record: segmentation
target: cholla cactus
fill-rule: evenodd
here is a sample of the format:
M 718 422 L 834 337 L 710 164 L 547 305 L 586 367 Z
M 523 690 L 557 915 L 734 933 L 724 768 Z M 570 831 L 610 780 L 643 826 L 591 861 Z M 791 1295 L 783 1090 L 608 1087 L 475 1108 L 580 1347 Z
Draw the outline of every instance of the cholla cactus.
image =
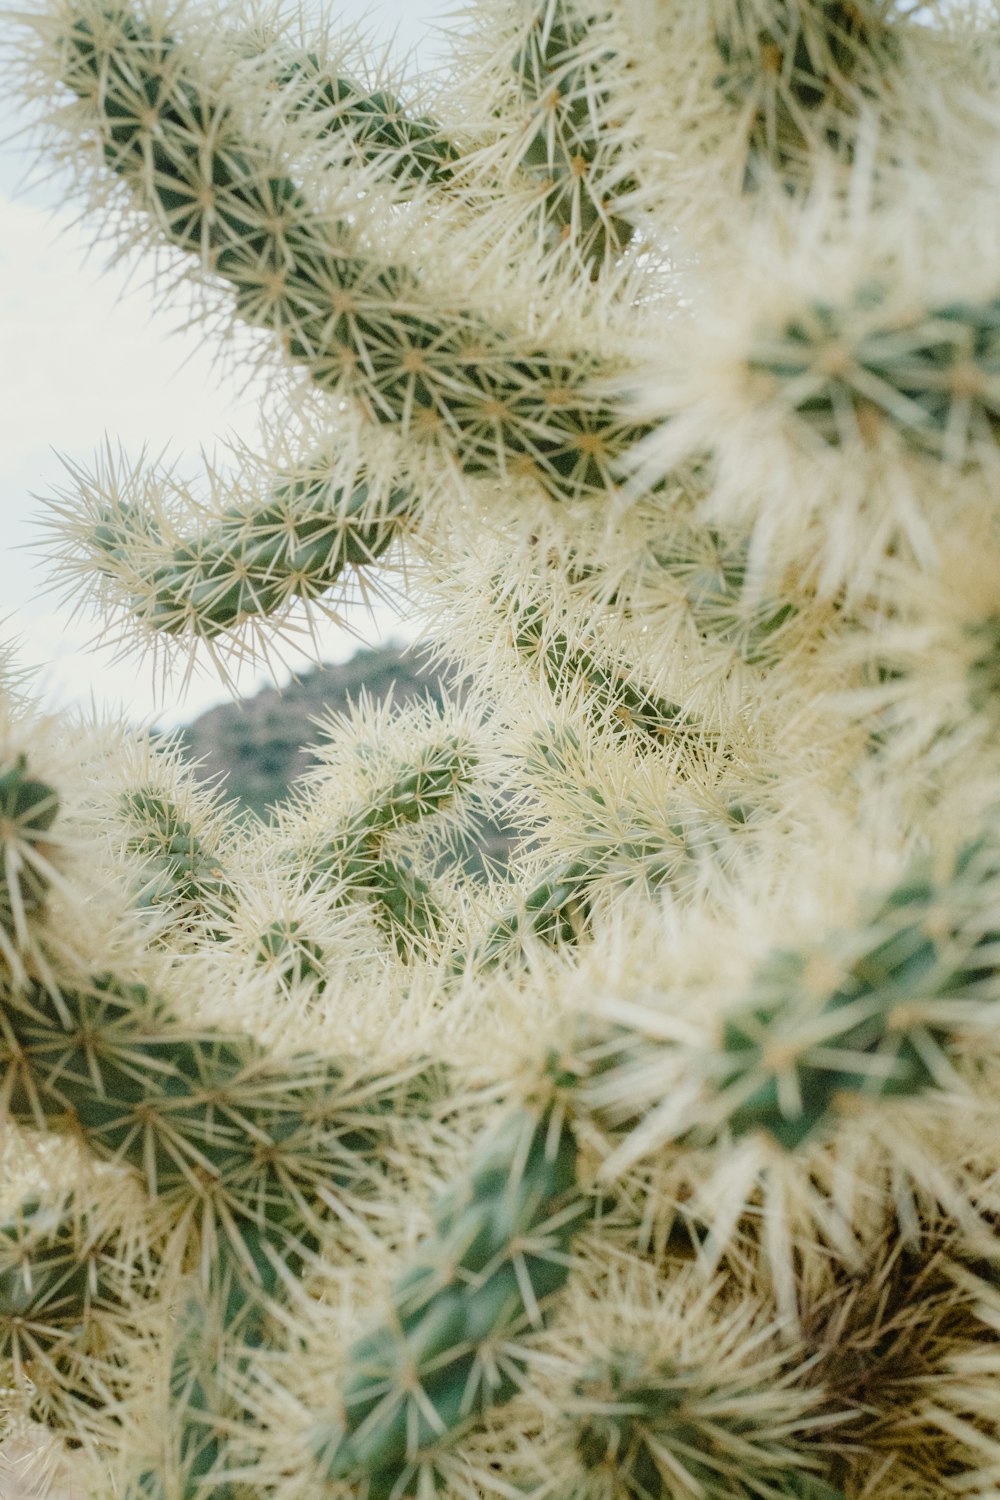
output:
M 465 677 L 460 705 L 357 708 L 325 726 L 314 772 L 266 825 L 198 785 L 177 748 L 124 727 L 42 717 L 5 665 L 0 743 L 0 1060 L 5 1172 L 0 1212 L 0 1355 L 7 1427 L 95 1500 L 430 1500 L 933 1500 L 1000 1495 L 1000 919 L 1000 522 L 996 506 L 1000 404 L 1000 28 L 991 6 L 824 0 L 480 0 L 434 90 L 380 76 L 325 30 L 203 0 L 39 0 L 19 21 L 20 76 L 44 141 L 124 252 L 154 252 L 167 297 L 179 278 L 214 320 L 245 325 L 274 381 L 261 454 L 237 448 L 198 478 L 110 449 L 55 484 L 46 519 L 62 579 L 165 667 L 262 653 L 360 590 L 417 606 Z M 469 874 L 456 854 L 482 804 L 524 830 L 508 868 Z

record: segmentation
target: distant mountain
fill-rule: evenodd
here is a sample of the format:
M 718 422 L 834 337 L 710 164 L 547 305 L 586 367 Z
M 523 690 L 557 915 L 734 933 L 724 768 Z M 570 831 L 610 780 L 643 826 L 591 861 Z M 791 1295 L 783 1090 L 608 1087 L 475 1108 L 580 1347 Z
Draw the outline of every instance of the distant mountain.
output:
M 198 776 L 209 781 L 226 774 L 225 792 L 265 819 L 269 808 L 285 796 L 295 779 L 316 762 L 307 748 L 320 737 L 314 719 L 330 713 L 346 711 L 364 690 L 378 702 L 392 689 L 394 701 L 399 704 L 420 695 L 441 703 L 445 685 L 455 677 L 446 668 L 429 669 L 407 648 L 391 643 L 381 647 L 359 649 L 346 663 L 319 665 L 283 688 L 265 687 L 251 698 L 211 708 L 183 729 L 182 737 L 190 757 L 200 762 Z M 502 863 L 506 858 L 515 833 L 488 819 L 481 819 L 477 839 L 465 858 L 470 868 L 481 868 L 481 854 Z

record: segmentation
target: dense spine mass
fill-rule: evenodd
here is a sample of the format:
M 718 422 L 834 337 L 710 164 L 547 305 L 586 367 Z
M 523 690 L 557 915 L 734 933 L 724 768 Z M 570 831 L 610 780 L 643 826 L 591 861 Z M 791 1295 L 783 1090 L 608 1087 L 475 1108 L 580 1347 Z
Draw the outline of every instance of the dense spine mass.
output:
M 1000 1109 L 1000 615 L 998 287 L 1000 106 L 995 20 L 980 7 L 870 0 L 477 0 L 428 86 L 385 75 L 321 25 L 233 0 L 35 0 L 17 25 L 20 84 L 58 161 L 128 250 L 148 250 L 272 377 L 258 454 L 235 439 L 191 481 L 173 461 L 103 450 L 91 467 L 71 461 L 45 518 L 63 577 L 170 673 L 268 660 L 360 595 L 427 624 L 445 701 L 359 700 L 323 722 L 303 779 L 261 818 L 202 784 L 174 738 L 36 708 L 5 654 L 0 667 L 0 1442 L 89 1500 L 991 1500 L 1000 1492 Z M 469 857 L 483 815 L 517 833 L 502 860 Z M 284 753 L 294 735 L 276 698 L 251 707 Z
M 750 189 L 766 180 L 768 169 L 776 168 L 791 181 L 806 168 L 813 150 L 819 143 L 850 154 L 853 146 L 852 127 L 879 77 L 892 69 L 895 39 L 888 19 L 894 6 L 877 0 L 782 0 L 772 5 L 758 5 L 755 0 L 717 6 L 722 13 L 715 41 L 722 64 L 716 83 L 727 99 L 749 122 L 745 186 Z
M 775 334 L 763 333 L 751 359 L 754 367 L 775 375 L 791 408 L 828 443 L 847 442 L 858 435 L 870 439 L 881 422 L 894 425 L 908 444 L 940 454 L 945 444 L 953 445 L 964 458 L 977 438 L 993 444 L 1000 413 L 1000 386 L 996 383 L 1000 350 L 1000 299 L 931 307 L 903 319 L 894 316 L 883 323 L 879 316 L 884 291 L 872 284 L 851 308 L 814 304 Z

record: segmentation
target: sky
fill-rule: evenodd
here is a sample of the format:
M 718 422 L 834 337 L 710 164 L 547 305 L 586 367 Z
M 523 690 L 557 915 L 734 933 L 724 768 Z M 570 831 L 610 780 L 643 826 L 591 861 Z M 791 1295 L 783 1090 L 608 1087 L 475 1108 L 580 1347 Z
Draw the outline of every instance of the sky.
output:
M 168 449 L 197 473 L 197 452 L 231 433 L 251 442 L 257 429 L 257 392 L 213 365 L 212 352 L 197 330 L 177 331 L 184 309 L 164 309 L 145 290 L 142 264 L 105 269 L 103 251 L 92 248 L 92 234 L 61 204 L 58 184 L 25 181 L 33 159 L 10 136 L 20 124 L 7 105 L 0 110 L 0 638 L 15 645 L 17 660 L 35 670 L 36 691 L 51 706 L 94 703 L 103 711 L 168 725 L 185 722 L 228 694 L 210 667 L 188 683 L 157 681 L 148 658 L 138 655 L 116 660 L 116 649 L 102 641 L 103 622 L 93 616 L 79 619 L 52 589 L 38 519 L 44 508 L 38 499 L 59 489 L 65 477 L 60 455 L 85 466 L 107 438 L 130 453 Z M 346 27 L 362 22 L 399 56 L 413 55 L 416 67 L 433 65 L 438 49 L 433 23 L 449 8 L 444 0 L 339 0 L 334 17 Z M 373 622 L 360 611 L 351 622 L 356 634 L 330 624 L 320 638 L 324 660 L 349 657 L 359 644 L 402 633 L 386 613 Z M 250 693 L 269 677 L 253 672 L 239 679 L 240 693 Z

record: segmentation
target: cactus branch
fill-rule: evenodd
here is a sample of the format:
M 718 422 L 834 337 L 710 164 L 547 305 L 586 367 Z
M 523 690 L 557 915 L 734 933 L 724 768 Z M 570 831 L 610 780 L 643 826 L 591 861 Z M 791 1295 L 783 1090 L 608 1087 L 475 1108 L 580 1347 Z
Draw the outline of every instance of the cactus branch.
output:
M 744 188 L 751 191 L 775 169 L 791 182 L 800 179 L 818 147 L 851 155 L 859 108 L 878 89 L 896 54 L 890 18 L 896 0 L 777 0 L 723 0 L 714 41 L 723 65 L 715 82 L 730 103 L 744 112 L 749 121 Z
M 319 141 L 344 143 L 363 165 L 374 170 L 379 178 L 388 177 L 405 189 L 423 185 L 448 185 L 461 154 L 432 117 L 409 113 L 398 98 L 387 89 L 368 90 L 331 67 L 317 52 L 306 52 L 288 59 L 276 78 L 291 111 L 309 113 Z
M 97 1157 L 132 1165 L 152 1195 L 199 1222 L 205 1243 L 219 1239 L 254 1274 L 253 1236 L 262 1233 L 292 1263 L 317 1244 L 325 1195 L 335 1190 L 364 1193 L 377 1179 L 379 1153 L 394 1112 L 416 1103 L 421 1087 L 417 1074 L 367 1078 L 356 1069 L 304 1055 L 286 1068 L 267 1063 L 260 1047 L 247 1036 L 186 1029 L 149 990 L 101 975 L 85 987 L 50 992 L 37 985 L 7 1000 L 1 1021 L 2 1105 L 9 1119 L 32 1126 L 72 1128 Z
M 823 441 L 832 446 L 876 441 L 886 428 L 918 451 L 968 460 L 978 449 L 995 450 L 1000 424 L 1000 298 L 924 308 L 904 319 L 879 317 L 885 295 L 879 286 L 868 286 L 852 307 L 815 303 L 776 333 L 761 333 L 751 355 L 750 366 L 772 376 L 778 397 Z
M 343 1418 L 316 1430 L 315 1443 L 324 1478 L 365 1484 L 368 1496 L 416 1494 L 437 1459 L 475 1419 L 517 1394 L 522 1363 L 516 1339 L 543 1325 L 549 1301 L 568 1279 L 572 1238 L 587 1210 L 576 1183 L 576 1143 L 562 1106 L 517 1110 L 475 1151 L 467 1180 L 456 1185 L 436 1209 L 434 1232 L 423 1251 L 392 1288 L 392 1320 L 353 1345 L 342 1390 Z
M 620 258 L 635 234 L 635 225 L 622 203 L 636 188 L 622 143 L 607 126 L 613 102 L 603 75 L 619 61 L 612 55 L 598 53 L 591 35 L 596 28 L 592 17 L 583 15 L 572 0 L 542 0 L 513 59 L 513 71 L 521 101 L 531 110 L 531 134 L 521 159 L 522 168 L 544 187 L 541 209 L 546 247 L 552 249 L 568 246 L 593 278 Z
M 18 951 L 28 947 L 31 921 L 43 911 L 51 879 L 51 864 L 48 856 L 52 831 L 59 809 L 59 799 L 52 786 L 30 774 L 27 756 L 22 753 L 12 762 L 0 769 L 0 955 L 16 972 L 21 971 Z
M 96 18 L 82 1 L 65 32 L 63 81 L 86 102 L 110 168 L 124 179 L 170 243 L 200 258 L 205 267 L 233 287 L 240 316 L 279 333 L 288 354 L 327 389 L 355 394 L 371 418 L 410 433 L 432 434 L 468 475 L 532 476 L 556 499 L 605 495 L 619 483 L 618 464 L 642 430 L 604 397 L 592 393 L 604 371 L 591 357 L 568 357 L 534 349 L 466 311 L 447 313 L 423 302 L 411 269 L 361 256 L 349 227 L 339 224 L 333 237 L 292 180 L 276 170 L 268 150 L 245 139 L 225 98 L 211 90 L 179 41 L 127 12 Z

